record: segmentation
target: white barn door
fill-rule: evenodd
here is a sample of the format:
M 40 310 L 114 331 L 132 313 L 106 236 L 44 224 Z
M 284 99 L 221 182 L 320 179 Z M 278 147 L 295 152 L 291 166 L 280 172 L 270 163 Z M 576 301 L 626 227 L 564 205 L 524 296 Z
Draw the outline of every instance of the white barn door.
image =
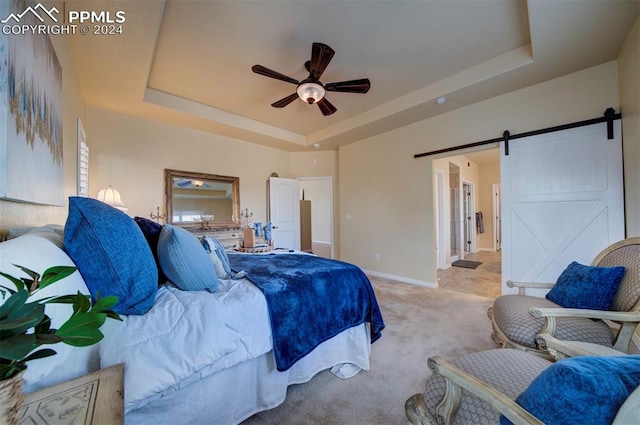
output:
M 614 140 L 607 140 L 606 123 L 602 123 L 515 140 L 509 144 L 509 156 L 504 156 L 504 144 L 501 144 L 502 235 L 502 267 L 503 293 L 516 293 L 504 285 L 507 280 L 534 282 L 554 282 L 567 265 L 574 260 L 588 265 L 598 253 L 607 246 L 624 238 L 621 126 L 618 119 L 614 123 Z M 532 291 L 532 295 L 543 296 L 547 291 Z
M 272 237 L 276 247 L 283 248 L 287 248 L 300 249 L 300 196 L 299 181 L 295 179 L 291 179 L 270 177 L 269 182 L 269 210 L 270 220 L 273 226 Z

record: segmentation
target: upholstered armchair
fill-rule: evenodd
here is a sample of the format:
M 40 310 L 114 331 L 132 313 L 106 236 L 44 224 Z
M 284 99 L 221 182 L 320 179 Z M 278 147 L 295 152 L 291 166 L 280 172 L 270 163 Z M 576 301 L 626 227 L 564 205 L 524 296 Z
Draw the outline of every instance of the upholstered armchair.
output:
M 509 349 L 495 349 L 465 355 L 450 362 L 438 357 L 429 358 L 428 364 L 433 373 L 427 380 L 424 393 L 415 394 L 405 402 L 405 414 L 412 425 L 489 424 L 508 423 L 505 418 L 516 424 L 607 424 L 624 425 L 635 423 L 640 416 L 640 355 L 625 355 L 613 349 L 589 343 L 575 346 L 570 342 L 560 341 L 548 335 L 542 335 L 545 344 L 564 356 L 571 355 L 587 356 L 560 360 L 555 363 L 528 352 Z M 599 356 L 593 356 L 589 348 L 597 348 Z
M 589 267 L 573 263 L 560 276 L 556 284 L 512 282 L 508 281 L 507 286 L 518 288 L 518 295 L 501 295 L 487 312 L 493 327 L 492 337 L 505 348 L 516 348 L 550 359 L 549 350 L 537 343 L 536 336 L 542 333 L 550 334 L 562 340 L 583 341 L 602 345 L 626 353 L 635 330 L 640 322 L 640 237 L 623 240 L 610 246 L 597 255 Z M 525 288 L 539 288 L 550 289 L 546 299 L 525 294 Z M 623 266 L 624 270 L 615 286 L 610 282 L 619 266 Z M 579 280 L 593 273 L 595 275 L 585 282 Z M 576 301 L 570 297 L 584 299 Z M 579 304 L 574 308 L 573 302 Z

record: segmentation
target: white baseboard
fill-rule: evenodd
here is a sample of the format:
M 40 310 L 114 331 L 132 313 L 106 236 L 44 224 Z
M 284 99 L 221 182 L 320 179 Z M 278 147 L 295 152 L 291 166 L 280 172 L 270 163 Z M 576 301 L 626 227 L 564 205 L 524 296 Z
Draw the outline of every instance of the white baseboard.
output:
M 436 288 L 439 286 L 434 283 L 428 282 L 406 277 L 389 274 L 375 271 L 367 270 L 363 270 L 366 274 L 377 277 L 393 280 L 414 285 L 431 288 Z
M 312 240 L 312 243 L 320 245 L 326 245 L 330 246 L 331 244 L 331 242 L 320 241 Z
M 478 248 L 477 247 L 476 252 L 480 251 L 497 252 L 495 249 L 491 248 Z

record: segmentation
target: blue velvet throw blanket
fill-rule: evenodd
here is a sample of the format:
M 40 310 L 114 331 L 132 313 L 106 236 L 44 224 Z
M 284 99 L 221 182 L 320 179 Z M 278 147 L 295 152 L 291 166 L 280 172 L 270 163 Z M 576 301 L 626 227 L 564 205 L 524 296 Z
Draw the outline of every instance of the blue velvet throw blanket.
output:
M 384 324 L 371 283 L 361 269 L 351 264 L 309 255 L 291 254 L 258 255 L 236 254 L 229 254 L 229 259 L 232 270 L 236 272 L 243 270 L 247 273 L 246 278 L 260 289 L 266 297 L 271 323 L 276 364 L 279 371 L 286 371 L 297 361 L 313 350 L 316 346 L 349 328 L 367 322 L 371 323 L 371 342 L 375 342 L 381 335 Z

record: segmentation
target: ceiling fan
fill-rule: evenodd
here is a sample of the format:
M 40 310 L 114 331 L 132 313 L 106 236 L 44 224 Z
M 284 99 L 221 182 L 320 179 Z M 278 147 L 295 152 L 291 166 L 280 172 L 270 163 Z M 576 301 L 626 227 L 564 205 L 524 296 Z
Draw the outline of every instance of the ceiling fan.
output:
M 369 78 L 322 84 L 319 80 L 335 53 L 333 49 L 327 45 L 322 43 L 314 42 L 312 46 L 312 53 L 310 61 L 306 61 L 305 68 L 309 71 L 309 75 L 306 79 L 299 81 L 293 78 L 272 70 L 261 65 L 253 65 L 252 72 L 265 76 L 298 85 L 296 92 L 271 104 L 272 107 L 281 108 L 286 106 L 298 98 L 310 104 L 317 104 L 323 115 L 327 116 L 336 112 L 337 108 L 324 97 L 326 91 L 330 91 L 352 93 L 367 93 L 370 87 L 370 83 Z

